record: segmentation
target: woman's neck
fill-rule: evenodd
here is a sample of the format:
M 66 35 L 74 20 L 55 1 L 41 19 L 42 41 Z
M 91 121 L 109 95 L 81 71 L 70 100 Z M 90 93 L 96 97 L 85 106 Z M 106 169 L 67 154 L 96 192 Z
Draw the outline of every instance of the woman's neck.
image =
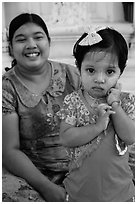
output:
M 51 64 L 49 62 L 47 63 L 46 63 L 44 67 L 41 70 L 33 72 L 23 69 L 19 66 L 17 64 L 15 67 L 15 72 L 16 74 L 25 86 L 32 92 L 38 94 L 44 91 L 49 85 L 51 80 L 52 72 Z
M 51 67 L 49 62 L 46 62 L 44 66 L 38 69 L 39 68 L 35 69 L 36 68 L 32 69 L 26 69 L 22 67 L 18 64 L 15 66 L 15 71 L 18 76 L 23 80 L 36 81 L 36 83 L 39 79 L 42 80 L 42 78 L 46 78 L 45 77 L 49 71 L 50 67 Z

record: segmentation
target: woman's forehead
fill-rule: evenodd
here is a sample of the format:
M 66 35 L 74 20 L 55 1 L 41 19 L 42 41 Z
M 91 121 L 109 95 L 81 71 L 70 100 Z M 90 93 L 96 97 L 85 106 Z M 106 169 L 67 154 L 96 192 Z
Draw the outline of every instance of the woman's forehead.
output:
M 14 35 L 16 35 L 20 33 L 30 33 L 31 30 L 32 32 L 35 31 L 39 31 L 44 32 L 43 28 L 40 26 L 32 22 L 27 22 L 29 23 L 26 23 L 21 26 L 15 31 Z

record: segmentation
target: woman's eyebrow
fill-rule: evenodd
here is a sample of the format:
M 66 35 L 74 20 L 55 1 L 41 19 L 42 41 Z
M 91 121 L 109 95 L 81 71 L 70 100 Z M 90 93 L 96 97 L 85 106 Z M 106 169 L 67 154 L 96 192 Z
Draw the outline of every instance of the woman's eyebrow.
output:
M 35 32 L 33 33 L 35 34 L 38 35 L 36 34 L 40 34 L 44 35 L 44 32 L 40 31 Z
M 20 37 L 24 37 L 26 35 L 22 34 L 17 34 L 15 37 L 15 39 Z M 40 31 L 36 32 L 34 32 L 33 35 L 41 34 L 44 35 L 44 33 Z
M 15 39 L 20 37 L 24 37 L 24 35 L 23 34 L 19 34 L 15 36 Z

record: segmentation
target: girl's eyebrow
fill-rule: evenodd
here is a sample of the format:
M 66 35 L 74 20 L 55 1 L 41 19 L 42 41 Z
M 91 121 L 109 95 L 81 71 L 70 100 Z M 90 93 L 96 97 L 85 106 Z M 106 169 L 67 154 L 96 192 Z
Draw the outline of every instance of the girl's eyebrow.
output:
M 116 65 L 109 65 L 109 68 L 114 68 L 115 69 L 119 67 Z

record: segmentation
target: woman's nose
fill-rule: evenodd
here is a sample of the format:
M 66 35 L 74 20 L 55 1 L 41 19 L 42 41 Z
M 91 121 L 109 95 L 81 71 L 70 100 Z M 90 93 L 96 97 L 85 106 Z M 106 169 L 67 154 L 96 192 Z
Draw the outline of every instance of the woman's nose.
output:
M 37 45 L 34 39 L 30 38 L 27 42 L 26 48 L 29 49 L 36 48 L 37 46 Z
M 106 80 L 104 74 L 102 73 L 98 73 L 100 74 L 97 74 L 94 80 L 95 83 L 105 83 Z

